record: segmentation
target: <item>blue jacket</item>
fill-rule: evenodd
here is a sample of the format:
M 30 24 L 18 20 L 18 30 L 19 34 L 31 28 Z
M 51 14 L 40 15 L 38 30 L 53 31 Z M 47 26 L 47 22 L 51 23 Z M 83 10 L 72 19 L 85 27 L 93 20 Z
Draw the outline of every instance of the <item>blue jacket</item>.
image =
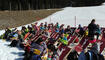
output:
M 41 59 L 40 55 L 33 55 L 31 60 L 41 60 Z
M 86 56 L 84 52 L 85 51 L 82 51 L 79 56 L 78 59 L 79 60 L 86 60 Z
M 40 27 L 41 31 L 42 30 L 46 29 L 44 27 Z

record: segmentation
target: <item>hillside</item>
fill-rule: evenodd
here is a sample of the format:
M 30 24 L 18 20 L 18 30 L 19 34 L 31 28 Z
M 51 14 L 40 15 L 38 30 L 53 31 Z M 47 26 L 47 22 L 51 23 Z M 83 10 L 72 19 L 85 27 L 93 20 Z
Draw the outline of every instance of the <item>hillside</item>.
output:
M 50 10 L 33 10 L 27 11 L 29 10 L 25 11 L 0 11 L 0 29 L 4 29 L 9 26 L 10 27 L 16 27 L 27 24 L 34 22 L 40 19 L 42 19 L 60 10 L 61 9 L 52 9 Z

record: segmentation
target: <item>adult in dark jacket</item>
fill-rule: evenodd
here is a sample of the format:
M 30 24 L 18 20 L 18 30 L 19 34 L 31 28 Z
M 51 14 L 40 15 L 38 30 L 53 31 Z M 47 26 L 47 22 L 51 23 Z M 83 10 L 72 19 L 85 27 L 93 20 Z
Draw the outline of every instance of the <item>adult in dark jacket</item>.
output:
M 90 39 L 90 40 L 94 40 L 95 31 L 97 30 L 97 25 L 95 24 L 95 20 L 94 18 L 88 26 L 89 33 L 88 36 Z

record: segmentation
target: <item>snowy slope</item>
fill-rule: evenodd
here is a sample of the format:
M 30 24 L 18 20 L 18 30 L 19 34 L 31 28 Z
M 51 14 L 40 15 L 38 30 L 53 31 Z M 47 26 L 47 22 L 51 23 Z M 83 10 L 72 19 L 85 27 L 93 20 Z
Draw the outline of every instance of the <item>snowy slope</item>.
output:
M 41 22 L 46 22 L 46 21 L 50 22 L 50 21 L 54 23 L 57 22 L 59 22 L 61 25 L 62 23 L 68 25 L 75 26 L 75 15 L 76 17 L 76 25 L 80 24 L 84 26 L 86 26 L 90 23 L 92 19 L 96 19 L 96 23 L 101 25 L 101 27 L 105 27 L 105 5 L 103 4 L 102 6 L 98 6 L 88 7 L 68 7 L 64 8 L 64 10 L 58 12 L 40 21 Z
M 90 23 L 91 19 L 94 19 L 92 18 L 96 19 L 96 23 L 101 25 L 101 27 L 105 27 L 105 5 L 101 5 L 103 6 L 99 6 L 87 7 L 75 7 L 77 8 L 72 7 L 68 7 L 64 8 L 64 10 L 57 12 L 50 16 L 40 21 L 38 21 L 39 23 L 44 22 L 48 22 L 49 23 L 54 22 L 52 23 L 60 22 L 58 23 L 68 25 L 75 26 L 75 19 L 76 21 L 76 25 L 80 24 L 84 26 L 86 26 Z M 19 48 L 12 48 L 7 46 L 9 43 L 10 45 L 10 42 L 6 42 L 2 40 L 0 40 L 0 60 L 22 60 L 23 56 L 21 56 L 24 51 L 22 50 L 17 49 Z M 4 33 L 6 31 L 2 30 L 0 31 L 0 35 Z M 21 29 L 21 25 L 20 27 L 17 28 L 20 29 Z

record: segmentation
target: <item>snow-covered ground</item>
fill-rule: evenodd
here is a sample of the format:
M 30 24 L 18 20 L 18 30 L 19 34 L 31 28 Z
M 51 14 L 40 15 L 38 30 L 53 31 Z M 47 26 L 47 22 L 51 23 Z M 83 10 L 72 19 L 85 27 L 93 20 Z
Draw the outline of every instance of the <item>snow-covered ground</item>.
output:
M 38 21 L 39 23 L 44 22 L 48 22 L 49 23 L 53 22 L 54 23 L 59 22 L 61 24 L 65 24 L 65 26 L 68 25 L 75 26 L 75 22 L 76 22 L 76 26 L 80 24 L 84 26 L 86 26 L 90 23 L 92 19 L 96 19 L 96 23 L 100 25 L 101 27 L 105 27 L 105 5 L 103 4 L 102 6 L 98 6 L 88 7 L 67 7 L 65 8 L 61 11 L 57 12 L 50 16 L 40 21 Z M 23 56 L 21 55 L 25 52 L 24 51 L 17 48 L 12 48 L 7 46 L 9 43 L 10 45 L 10 42 L 6 42 L 2 40 L 0 40 L 0 60 L 22 60 Z M 0 31 L 0 35 L 4 33 L 6 31 L 2 30 Z M 17 28 L 20 29 L 21 29 L 21 27 Z
M 61 24 L 69 25 L 74 26 L 75 26 L 75 19 L 76 21 L 76 26 L 78 26 L 80 24 L 84 26 L 86 26 L 90 23 L 92 19 L 96 19 L 96 23 L 100 25 L 101 27 L 105 27 L 105 5 L 104 4 L 101 6 L 95 6 L 91 7 L 93 6 L 89 7 L 68 7 L 64 8 L 64 10 L 58 12 L 40 21 L 41 22 L 46 22 L 46 21 L 50 23 L 51 22 L 55 23 L 58 22 Z
M 25 52 L 21 49 L 19 48 L 17 48 L 15 46 L 15 48 L 7 46 L 11 43 L 9 42 L 5 42 L 7 41 L 0 40 L 0 60 L 22 60 L 24 56 L 21 55 Z

